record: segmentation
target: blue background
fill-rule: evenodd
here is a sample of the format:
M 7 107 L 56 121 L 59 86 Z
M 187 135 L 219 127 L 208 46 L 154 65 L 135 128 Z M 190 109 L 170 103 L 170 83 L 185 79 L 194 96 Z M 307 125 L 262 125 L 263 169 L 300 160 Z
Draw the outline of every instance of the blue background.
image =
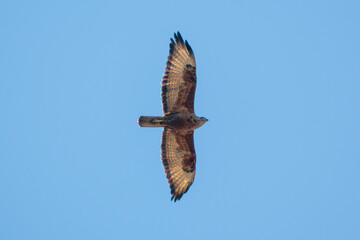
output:
M 227 239 L 360 239 L 360 110 L 360 13 L 360 1 L 94 1 L 1 1 L 0 6 L 0 229 L 0 239 Z M 161 115 L 160 85 L 169 49 L 169 39 L 178 29 L 194 50 L 197 63 L 198 84 L 195 101 L 196 114 L 210 120 L 194 133 L 197 155 L 197 171 L 194 184 L 178 203 L 171 202 L 169 188 L 160 159 L 160 145 L 161 129 L 138 128 L 137 119 L 140 115 Z

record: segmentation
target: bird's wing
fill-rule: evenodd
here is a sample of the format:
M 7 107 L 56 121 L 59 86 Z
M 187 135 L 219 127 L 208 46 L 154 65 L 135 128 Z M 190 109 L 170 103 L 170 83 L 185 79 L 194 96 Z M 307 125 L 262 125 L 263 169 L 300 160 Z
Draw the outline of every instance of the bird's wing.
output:
M 171 38 L 170 49 L 167 64 L 164 75 L 162 79 L 162 99 L 163 111 L 165 115 L 174 112 L 187 112 L 194 113 L 194 97 L 196 85 L 196 67 L 194 54 L 190 46 L 187 41 L 184 42 L 179 32 L 174 35 L 175 41 Z
M 193 131 L 181 132 L 174 130 L 165 127 L 162 134 L 161 155 L 163 164 L 168 181 L 170 185 L 172 197 L 171 199 L 175 201 L 179 200 L 182 196 L 187 191 L 194 181 L 195 173 L 196 156 L 195 151 L 193 139 Z

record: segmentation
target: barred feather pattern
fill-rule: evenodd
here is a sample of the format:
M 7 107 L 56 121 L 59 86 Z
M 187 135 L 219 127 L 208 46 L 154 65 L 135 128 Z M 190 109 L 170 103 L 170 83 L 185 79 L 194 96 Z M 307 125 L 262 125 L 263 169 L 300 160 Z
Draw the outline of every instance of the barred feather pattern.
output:
M 194 98 L 196 86 L 196 65 L 193 51 L 188 42 L 184 40 L 178 31 L 174 36 L 175 41 L 171 39 L 169 55 L 161 85 L 162 85 L 162 102 L 164 115 L 166 115 L 175 112 L 187 112 L 194 113 Z
M 161 155 L 162 161 L 168 181 L 170 185 L 171 192 L 172 198 L 175 202 L 180 199 L 187 191 L 194 181 L 195 173 L 196 156 L 195 151 L 193 137 L 193 131 L 189 131 L 185 132 L 177 131 L 170 128 L 165 127 L 162 134 Z

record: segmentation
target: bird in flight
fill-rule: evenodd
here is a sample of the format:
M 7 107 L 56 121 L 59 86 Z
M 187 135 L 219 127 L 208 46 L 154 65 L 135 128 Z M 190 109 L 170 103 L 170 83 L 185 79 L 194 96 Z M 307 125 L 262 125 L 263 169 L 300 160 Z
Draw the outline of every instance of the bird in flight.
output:
M 175 202 L 180 199 L 193 183 L 195 175 L 195 171 L 196 157 L 193 138 L 194 130 L 200 127 L 208 120 L 203 117 L 197 117 L 194 112 L 194 97 L 197 79 L 196 76 L 196 67 L 194 53 L 188 42 L 183 40 L 181 35 L 178 31 L 171 40 L 168 59 L 161 84 L 161 93 L 163 110 L 164 116 L 160 117 L 142 116 L 137 120 L 140 127 L 163 127 L 161 147 L 161 158 L 170 187 L 172 198 Z

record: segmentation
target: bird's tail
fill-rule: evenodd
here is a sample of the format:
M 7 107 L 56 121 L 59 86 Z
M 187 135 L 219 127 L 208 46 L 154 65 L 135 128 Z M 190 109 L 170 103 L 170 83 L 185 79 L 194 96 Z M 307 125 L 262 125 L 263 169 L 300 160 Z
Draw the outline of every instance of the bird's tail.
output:
M 146 116 L 142 116 L 138 119 L 138 123 L 140 127 L 164 127 L 165 125 L 165 121 L 164 117 L 160 117 Z

